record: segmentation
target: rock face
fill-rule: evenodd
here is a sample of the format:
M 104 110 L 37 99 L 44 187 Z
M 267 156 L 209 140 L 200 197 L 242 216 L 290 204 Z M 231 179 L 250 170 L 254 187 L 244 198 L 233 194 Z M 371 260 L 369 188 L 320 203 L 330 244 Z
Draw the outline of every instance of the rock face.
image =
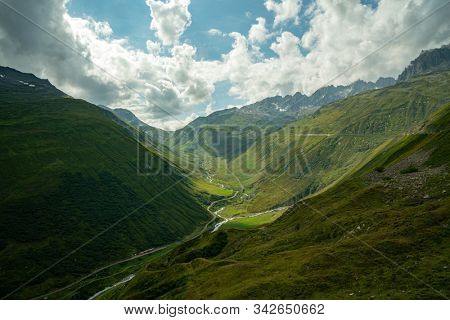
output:
M 382 88 L 394 85 L 396 82 L 396 80 L 395 79 L 391 77 L 385 78 L 386 77 L 382 77 L 378 79 L 376 83 L 375 83 L 378 88 Z
M 450 70 L 450 44 L 436 49 L 422 51 L 418 58 L 412 61 L 409 65 L 398 78 L 398 82 L 402 82 L 406 81 L 414 76 L 431 72 Z

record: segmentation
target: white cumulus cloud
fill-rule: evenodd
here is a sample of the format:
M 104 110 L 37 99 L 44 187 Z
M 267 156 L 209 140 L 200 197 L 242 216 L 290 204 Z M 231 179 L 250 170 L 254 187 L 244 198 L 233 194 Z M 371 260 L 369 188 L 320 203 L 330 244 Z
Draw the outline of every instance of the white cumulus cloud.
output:
M 347 84 L 360 79 L 373 81 L 382 76 L 396 76 L 423 50 L 439 47 L 450 42 L 450 35 L 447 18 L 450 13 L 450 6 L 445 7 L 430 18 L 426 18 L 432 11 L 446 4 L 446 0 L 400 0 L 394 1 L 380 0 L 376 9 L 364 5 L 358 0 L 317 0 L 315 5 L 308 8 L 310 20 L 310 29 L 299 38 L 292 33 L 284 32 L 271 44 L 271 49 L 278 54 L 276 58 L 255 59 L 245 37 L 236 34 L 234 47 L 224 58 L 225 69 L 232 84 L 231 94 L 248 102 L 254 102 L 269 96 L 293 94 L 299 92 L 310 94 L 324 85 L 335 84 Z M 415 24 L 413 28 L 385 46 L 387 42 Z M 422 23 L 416 24 L 424 19 Z
M 211 103 L 207 105 L 205 109 L 205 113 L 207 116 L 213 113 L 214 109 L 213 111 L 213 107 Z
M 281 59 L 288 59 L 292 57 L 299 57 L 300 53 L 299 49 L 300 39 L 294 35 L 290 32 L 283 32 L 281 36 L 276 38 L 276 42 L 272 43 L 271 48 Z
M 266 27 L 266 19 L 262 17 L 259 17 L 256 19 L 257 23 L 252 25 L 249 31 L 249 33 L 248 37 L 249 41 L 255 44 L 262 43 L 264 43 L 270 36 L 269 32 Z
M 274 26 L 280 25 L 279 24 L 289 20 L 293 20 L 296 25 L 298 25 L 300 20 L 299 19 L 299 15 L 301 8 L 302 4 L 302 0 L 282 0 L 279 3 L 278 0 L 266 0 L 264 4 L 268 11 L 273 11 L 275 14 Z
M 180 37 L 191 23 L 191 15 L 188 9 L 191 1 L 189 0 L 147 0 L 146 3 L 150 8 L 152 20 L 150 27 L 155 30 L 158 37 L 164 45 L 172 45 L 178 42 Z
M 209 30 L 208 29 L 208 34 L 212 36 L 224 36 L 224 34 L 221 30 L 213 28 Z
M 148 52 L 156 55 L 160 53 L 161 51 L 161 43 L 152 41 L 151 40 L 147 40 L 146 43 L 146 45 Z
M 41 77 L 50 79 L 55 85 L 72 96 L 112 107 L 126 107 L 150 124 L 179 127 L 185 124 L 185 114 L 191 112 L 196 104 L 210 102 L 218 72 L 214 70 L 216 63 L 195 60 L 195 48 L 188 45 L 175 45 L 168 56 L 158 55 L 161 46 L 158 42 L 146 41 L 148 53 L 134 48 L 123 38 L 115 38 L 113 31 L 107 22 L 100 22 L 88 17 L 71 17 L 66 8 L 67 1 L 53 0 L 43 0 L 38 2 L 23 0 L 5 0 L 9 5 L 34 21 L 56 38 L 54 38 L 24 20 L 6 7 L 0 9 L 0 61 L 4 64 L 25 72 L 31 72 Z M 185 1 L 177 1 L 174 3 L 188 3 Z

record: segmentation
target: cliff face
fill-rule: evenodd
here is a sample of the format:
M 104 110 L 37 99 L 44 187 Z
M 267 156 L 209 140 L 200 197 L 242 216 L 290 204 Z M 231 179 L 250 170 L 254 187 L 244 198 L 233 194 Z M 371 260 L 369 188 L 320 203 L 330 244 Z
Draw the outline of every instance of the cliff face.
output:
M 441 47 L 441 48 L 424 51 L 414 60 L 409 65 L 398 78 L 398 82 L 408 81 L 407 80 L 414 76 L 431 72 L 449 70 L 450 68 L 450 44 Z

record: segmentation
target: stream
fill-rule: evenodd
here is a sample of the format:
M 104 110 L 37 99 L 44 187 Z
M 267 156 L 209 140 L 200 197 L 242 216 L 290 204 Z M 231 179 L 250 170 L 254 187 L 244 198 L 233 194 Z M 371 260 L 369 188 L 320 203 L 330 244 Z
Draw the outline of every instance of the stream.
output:
M 133 273 L 122 280 L 115 284 L 100 291 L 95 294 L 88 299 L 88 300 L 92 300 L 99 296 L 105 292 L 118 286 L 126 283 L 132 280 L 135 276 Z

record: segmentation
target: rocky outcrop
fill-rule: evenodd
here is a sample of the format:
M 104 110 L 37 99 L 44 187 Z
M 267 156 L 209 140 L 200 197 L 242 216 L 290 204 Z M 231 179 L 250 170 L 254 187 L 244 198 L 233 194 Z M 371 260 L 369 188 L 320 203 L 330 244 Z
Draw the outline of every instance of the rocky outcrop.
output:
M 412 61 L 409 65 L 398 78 L 398 82 L 402 82 L 406 81 L 412 77 L 418 75 L 439 71 L 445 71 L 450 69 L 450 44 L 436 49 L 422 51 L 418 58 Z

